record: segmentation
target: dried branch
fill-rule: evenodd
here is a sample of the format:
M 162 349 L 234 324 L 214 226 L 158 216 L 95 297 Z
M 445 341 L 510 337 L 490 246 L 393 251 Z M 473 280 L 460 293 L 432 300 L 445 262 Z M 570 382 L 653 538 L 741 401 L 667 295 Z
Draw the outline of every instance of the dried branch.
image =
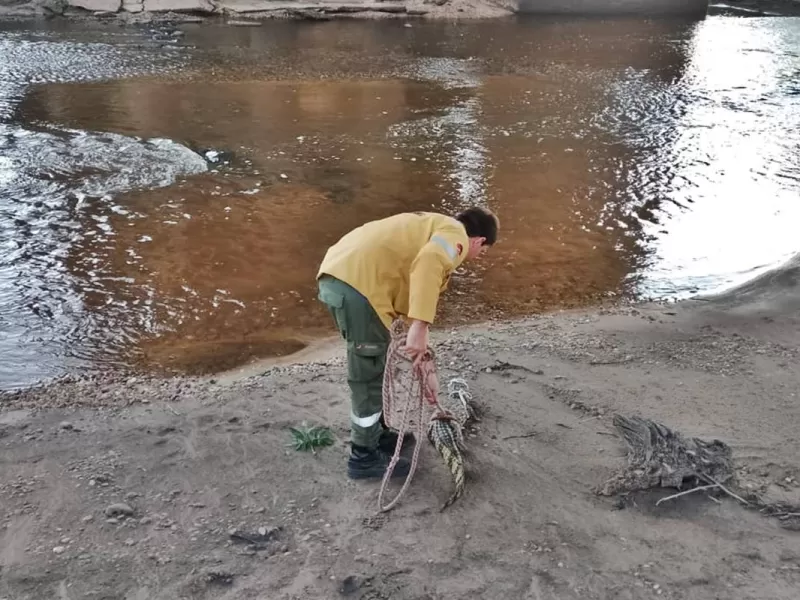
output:
M 661 499 L 656 502 L 656 506 L 659 506 L 661 503 L 700 491 L 712 489 L 721 487 L 715 484 L 713 485 L 709 485 L 697 487 L 675 494 L 666 497 Z

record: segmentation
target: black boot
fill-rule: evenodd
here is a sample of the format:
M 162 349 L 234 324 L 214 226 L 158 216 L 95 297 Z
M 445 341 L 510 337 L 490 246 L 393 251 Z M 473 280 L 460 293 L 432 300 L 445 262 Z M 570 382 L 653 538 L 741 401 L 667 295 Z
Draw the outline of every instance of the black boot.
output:
M 397 442 L 399 436 L 397 432 L 388 429 L 384 429 L 379 439 L 379 448 L 390 456 L 393 456 L 396 448 Z M 409 432 L 403 435 L 403 442 L 401 448 L 401 454 L 403 454 L 412 448 L 415 442 L 415 436 Z
M 356 445 L 352 445 L 351 455 L 348 461 L 348 476 L 352 479 L 383 479 L 392 457 L 379 448 L 372 450 Z M 392 477 L 403 477 L 407 476 L 410 470 L 410 463 L 407 458 L 400 456 L 396 464 L 392 473 Z

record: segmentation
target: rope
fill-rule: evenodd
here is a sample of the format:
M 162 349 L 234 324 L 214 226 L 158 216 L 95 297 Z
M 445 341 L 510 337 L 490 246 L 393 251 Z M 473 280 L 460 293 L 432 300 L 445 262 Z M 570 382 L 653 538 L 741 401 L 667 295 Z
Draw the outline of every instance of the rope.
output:
M 379 507 L 382 512 L 387 512 L 395 506 L 410 484 L 417 466 L 419 453 L 425 425 L 426 404 L 433 407 L 434 418 L 443 417 L 448 414 L 438 403 L 439 387 L 434 353 L 430 346 L 418 364 L 414 366 L 411 359 L 405 352 L 406 331 L 402 321 L 398 319 L 392 324 L 390 344 L 387 353 L 383 384 L 383 406 L 384 418 L 387 425 L 398 430 L 398 438 L 394 453 L 383 479 L 379 495 Z M 383 498 L 395 467 L 399 459 L 404 436 L 416 426 L 416 443 L 410 466 L 410 470 L 401 489 L 392 501 L 385 505 Z M 400 408 L 396 404 L 399 397 L 398 388 L 398 380 L 403 370 L 408 370 L 407 379 L 411 381 L 406 390 L 406 400 L 399 415 Z M 413 407 L 417 410 L 416 418 L 409 422 Z

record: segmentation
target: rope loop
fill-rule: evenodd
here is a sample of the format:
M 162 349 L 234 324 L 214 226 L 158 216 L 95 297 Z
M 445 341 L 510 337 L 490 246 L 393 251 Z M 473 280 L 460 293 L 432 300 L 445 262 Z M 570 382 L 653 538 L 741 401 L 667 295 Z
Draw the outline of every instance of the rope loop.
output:
M 438 379 L 436 371 L 436 353 L 429 347 L 417 365 L 413 365 L 412 360 L 405 351 L 405 342 L 407 331 L 405 324 L 401 319 L 396 319 L 391 325 L 391 340 L 387 353 L 383 384 L 383 409 L 386 425 L 398 430 L 398 440 L 393 454 L 383 479 L 378 499 L 381 512 L 387 512 L 395 506 L 410 484 L 417 466 L 420 447 L 424 434 L 426 405 L 433 407 L 434 413 L 446 413 L 438 403 Z M 405 434 L 415 428 L 416 442 L 409 472 L 401 489 L 391 501 L 384 505 L 384 495 L 399 458 Z M 400 408 L 398 404 L 404 394 L 405 400 Z M 416 408 L 416 415 L 411 414 Z

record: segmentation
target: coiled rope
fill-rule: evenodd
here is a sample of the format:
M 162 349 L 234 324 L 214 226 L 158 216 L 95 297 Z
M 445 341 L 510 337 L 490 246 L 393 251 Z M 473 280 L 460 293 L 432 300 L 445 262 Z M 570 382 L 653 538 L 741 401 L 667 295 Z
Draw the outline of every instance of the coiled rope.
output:
M 428 426 L 428 436 L 440 452 L 445 445 L 454 453 L 455 459 L 444 457 L 456 480 L 456 491 L 443 508 L 452 503 L 463 492 L 463 459 L 455 443 L 442 442 L 438 437 L 443 430 L 441 426 L 449 426 L 453 434 L 447 438 L 461 443 L 461 428 L 468 417 L 472 414 L 467 401 L 466 381 L 459 379 L 453 380 L 449 386 L 450 395 L 458 399 L 459 406 L 456 415 L 439 404 L 439 384 L 436 366 L 435 354 L 430 346 L 415 366 L 405 350 L 406 329 L 402 320 L 398 319 L 392 324 L 390 344 L 387 353 L 383 384 L 383 413 L 387 425 L 398 431 L 398 439 L 395 450 L 383 479 L 379 495 L 379 507 L 382 512 L 390 511 L 398 502 L 409 486 L 417 466 L 420 447 L 426 425 Z M 384 505 L 384 496 L 393 472 L 399 459 L 405 434 L 414 429 L 416 433 L 416 441 L 409 472 L 401 489 L 391 501 Z M 460 466 L 460 480 L 454 469 L 454 464 L 456 469 Z

